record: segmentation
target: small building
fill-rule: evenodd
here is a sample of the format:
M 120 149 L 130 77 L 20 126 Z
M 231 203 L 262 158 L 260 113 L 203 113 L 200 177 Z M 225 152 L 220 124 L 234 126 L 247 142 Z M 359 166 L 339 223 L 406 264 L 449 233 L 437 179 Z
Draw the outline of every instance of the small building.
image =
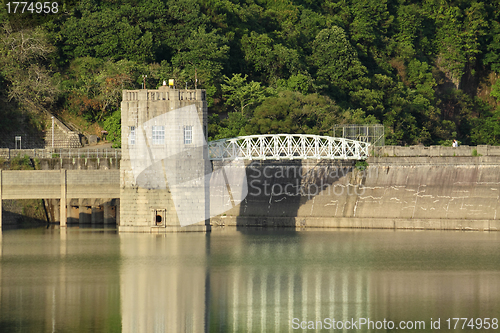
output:
M 154 232 L 191 231 L 206 231 L 210 230 L 209 217 L 209 178 L 205 176 L 211 168 L 207 150 L 207 106 L 205 90 L 181 90 L 163 85 L 158 89 L 124 90 L 121 106 L 122 146 L 122 156 L 120 168 L 120 220 L 118 228 L 120 232 Z

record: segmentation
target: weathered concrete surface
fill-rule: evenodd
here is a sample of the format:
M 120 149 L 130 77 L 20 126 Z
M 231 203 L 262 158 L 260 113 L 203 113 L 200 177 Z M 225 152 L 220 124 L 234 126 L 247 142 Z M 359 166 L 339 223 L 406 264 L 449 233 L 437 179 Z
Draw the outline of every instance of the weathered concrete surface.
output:
M 500 157 L 484 156 L 480 157 L 444 157 L 370 158 L 368 170 L 362 172 L 352 167 L 343 166 L 333 162 L 309 162 L 300 166 L 302 170 L 301 176 L 295 179 L 292 175 L 284 176 L 278 170 L 298 167 L 288 162 L 266 164 L 253 164 L 247 167 L 247 176 L 250 183 L 248 195 L 244 202 L 223 215 L 212 219 L 213 225 L 260 226 L 386 228 L 484 230 L 499 230 Z
M 62 180 L 66 179 L 67 193 L 67 198 L 119 198 L 119 170 L 40 170 L 26 171 L 2 170 L 2 199 L 60 199 L 62 195 L 61 187 L 64 185 Z M 67 173 L 65 179 L 60 175 L 63 173 Z
M 58 198 L 59 204 L 57 208 L 59 215 L 51 214 L 61 225 L 65 227 L 68 215 L 73 223 L 73 212 L 71 206 L 71 199 L 86 199 L 94 201 L 88 207 L 96 212 L 90 214 L 91 218 L 89 223 L 112 223 L 118 221 L 117 207 L 119 203 L 120 192 L 119 183 L 119 170 L 62 170 L 0 170 L 0 209 L 2 199 L 48 199 L 52 202 Z M 103 206 L 106 202 L 115 208 L 108 207 L 105 213 Z M 2 222 L 0 214 L 0 227 Z
M 414 146 L 405 147 L 399 146 L 386 146 L 374 147 L 370 149 L 371 156 L 392 157 L 439 157 L 437 156 L 446 157 L 459 157 L 482 156 L 500 156 L 500 146 L 481 145 L 475 146 L 462 145 L 458 147 L 437 146 L 439 145 L 431 146 L 416 145 Z
M 43 170 L 58 170 L 62 169 L 71 170 L 120 170 L 120 160 L 113 157 L 107 158 L 65 158 L 61 159 L 57 158 L 49 159 L 40 159 L 40 168 Z
M 173 89 L 163 86 L 156 90 L 124 90 L 121 106 L 122 141 L 122 158 L 120 162 L 120 214 L 119 232 L 146 232 L 159 233 L 183 231 L 210 231 L 208 216 L 208 190 L 203 178 L 207 171 L 209 163 L 203 144 L 206 139 L 207 117 L 208 117 L 205 91 L 200 89 L 194 90 L 183 90 Z M 183 227 L 179 217 L 196 211 L 203 213 L 197 223 Z M 153 127 L 160 127 L 164 133 L 164 139 L 153 140 Z M 191 127 L 191 142 L 185 143 L 185 127 Z M 151 162 L 142 169 L 140 161 Z M 159 158 L 167 151 L 171 153 L 168 157 Z M 188 113 L 186 108 L 193 108 L 193 114 Z M 140 175 L 136 174 L 140 168 Z
M 477 230 L 498 230 L 500 226 L 500 156 L 481 156 L 477 157 L 373 157 L 368 160 L 369 166 L 365 172 L 357 171 L 351 163 L 343 163 L 331 161 L 270 161 L 247 163 L 246 168 L 249 194 L 242 204 L 236 206 L 220 216 L 211 219 L 212 225 L 257 226 L 268 227 L 282 226 L 289 227 L 330 227 Z M 66 191 L 68 223 L 75 223 L 77 218 L 93 223 L 112 223 L 119 220 L 120 216 L 116 198 L 120 197 L 120 179 L 118 170 L 66 170 Z M 204 225 L 181 228 L 176 220 L 175 211 L 167 190 L 147 190 L 131 186 L 127 188 L 128 204 L 122 210 L 141 215 L 145 225 L 121 226 L 120 231 L 154 232 L 207 230 Z M 38 171 L 15 171 L 1 170 L 0 175 L 0 194 L 3 199 L 41 198 L 57 200 L 62 198 L 62 179 L 60 170 Z M 167 227 L 150 226 L 159 210 L 167 222 Z M 213 197 L 210 201 L 224 201 L 230 198 Z

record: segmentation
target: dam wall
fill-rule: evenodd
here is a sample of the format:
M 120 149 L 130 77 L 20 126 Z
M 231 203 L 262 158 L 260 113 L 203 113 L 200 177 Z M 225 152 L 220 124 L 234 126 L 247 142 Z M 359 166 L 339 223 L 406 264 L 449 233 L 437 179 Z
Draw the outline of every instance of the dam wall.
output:
M 270 161 L 246 163 L 246 173 L 248 184 L 248 194 L 242 202 L 225 213 L 211 219 L 213 225 L 229 225 L 239 227 L 253 226 L 258 227 L 305 227 L 420 229 L 481 230 L 499 230 L 500 156 L 428 157 L 370 157 L 367 170 L 360 170 L 352 163 L 341 163 L 333 161 Z
M 379 228 L 404 229 L 494 230 L 499 230 L 500 186 L 500 155 L 473 156 L 369 157 L 367 169 L 357 168 L 355 161 L 307 160 L 283 161 L 248 161 L 240 166 L 246 178 L 228 184 L 227 198 L 211 191 L 210 204 L 232 203 L 232 208 L 210 219 L 211 226 L 321 228 Z M 120 189 L 119 160 L 109 159 L 54 159 L 40 160 L 41 171 L 15 171 L 3 170 L 0 174 L 0 198 L 11 200 L 43 198 L 47 202 L 51 222 L 61 222 L 60 216 L 67 216 L 67 223 L 90 223 L 119 224 Z M 248 194 L 241 203 L 235 203 L 234 184 L 241 184 L 240 191 L 245 180 Z M 221 168 L 224 162 L 212 162 L 215 169 Z

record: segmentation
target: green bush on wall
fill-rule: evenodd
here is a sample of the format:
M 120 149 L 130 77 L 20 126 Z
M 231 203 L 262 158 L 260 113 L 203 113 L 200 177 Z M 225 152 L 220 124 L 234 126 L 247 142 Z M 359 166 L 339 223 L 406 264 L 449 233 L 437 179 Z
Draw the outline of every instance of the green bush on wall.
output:
M 10 164 L 10 169 L 13 170 L 33 170 L 34 168 L 31 161 L 31 158 L 27 155 L 22 156 L 22 157 L 19 155 L 11 159 Z
M 356 162 L 355 166 L 358 170 L 363 171 L 369 166 L 368 162 L 364 160 L 361 160 Z

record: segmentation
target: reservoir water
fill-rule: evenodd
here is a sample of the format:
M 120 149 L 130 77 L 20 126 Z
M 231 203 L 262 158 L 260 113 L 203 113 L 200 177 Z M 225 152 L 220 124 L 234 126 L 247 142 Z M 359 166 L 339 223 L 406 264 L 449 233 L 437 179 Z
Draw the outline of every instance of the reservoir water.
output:
M 449 331 L 498 331 L 500 315 L 500 232 L 346 230 L 325 229 L 307 230 L 290 230 L 214 229 L 211 233 L 143 234 L 117 234 L 115 230 L 102 230 L 77 228 L 59 229 L 36 228 L 3 231 L 0 245 L 0 332 L 272 332 L 333 331 L 332 324 L 337 331 L 426 332 L 439 329 Z

